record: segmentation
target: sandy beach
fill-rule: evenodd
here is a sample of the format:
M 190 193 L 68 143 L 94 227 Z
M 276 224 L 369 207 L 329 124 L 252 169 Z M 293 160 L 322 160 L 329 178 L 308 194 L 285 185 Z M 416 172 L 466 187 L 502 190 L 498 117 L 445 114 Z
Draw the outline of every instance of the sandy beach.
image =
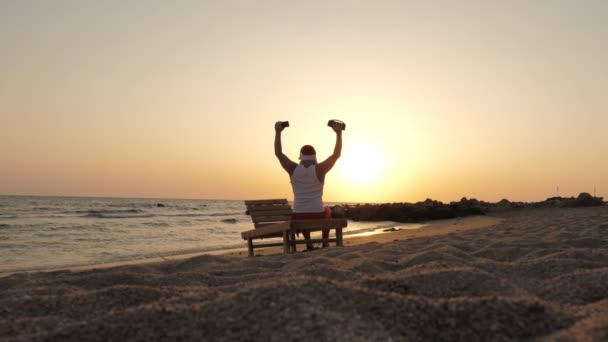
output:
M 599 207 L 530 209 L 509 211 L 494 217 L 473 217 L 442 221 L 415 231 L 402 231 L 349 239 L 343 248 L 336 247 L 287 255 L 277 254 L 272 250 L 260 250 L 260 257 L 246 258 L 243 250 L 221 255 L 182 256 L 165 262 L 153 260 L 146 263 L 10 275 L 0 278 L 0 340 L 176 340 L 337 340 L 341 341 L 436 340 L 605 340 L 608 335 L 608 205 Z

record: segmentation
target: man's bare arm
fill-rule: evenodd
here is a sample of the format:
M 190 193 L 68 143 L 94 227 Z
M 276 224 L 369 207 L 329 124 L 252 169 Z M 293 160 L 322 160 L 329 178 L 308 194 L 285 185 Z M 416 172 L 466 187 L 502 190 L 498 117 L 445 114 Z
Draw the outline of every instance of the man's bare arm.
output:
M 275 155 L 279 160 L 281 165 L 288 173 L 291 176 L 297 165 L 296 163 L 292 161 L 284 154 L 282 152 L 281 133 L 284 128 L 280 122 L 275 122 L 275 138 L 274 145 Z
M 335 164 L 338 158 L 340 157 L 342 148 L 342 126 L 338 123 L 333 123 L 332 128 L 336 134 L 336 142 L 333 154 L 324 161 L 319 164 L 319 168 L 324 174 L 331 170 Z

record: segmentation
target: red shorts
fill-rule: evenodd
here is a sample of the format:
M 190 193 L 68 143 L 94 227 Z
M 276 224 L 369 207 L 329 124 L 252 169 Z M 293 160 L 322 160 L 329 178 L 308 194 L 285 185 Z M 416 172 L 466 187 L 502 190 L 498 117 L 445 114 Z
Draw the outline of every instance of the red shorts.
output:
M 330 219 L 331 217 L 331 210 L 329 207 L 325 207 L 323 212 L 311 213 L 292 213 L 292 219 L 296 220 L 317 219 Z

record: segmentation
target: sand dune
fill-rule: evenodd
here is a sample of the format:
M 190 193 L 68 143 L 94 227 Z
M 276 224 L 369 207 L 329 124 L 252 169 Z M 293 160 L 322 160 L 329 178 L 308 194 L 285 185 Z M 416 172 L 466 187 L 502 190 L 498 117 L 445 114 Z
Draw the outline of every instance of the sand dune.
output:
M 188 259 L 156 264 L 135 265 L 77 272 L 67 271 L 11 275 L 0 279 L 0 337 L 5 340 L 35 339 L 40 340 L 170 340 L 174 339 L 235 340 L 283 340 L 314 339 L 348 341 L 391 340 L 516 340 L 531 339 L 556 340 L 608 340 L 608 206 L 587 208 L 533 209 L 502 213 L 504 221 L 494 226 L 472 230 L 460 229 L 445 230 L 432 236 L 382 235 L 385 242 L 319 250 L 312 252 L 249 258 L 203 255 Z

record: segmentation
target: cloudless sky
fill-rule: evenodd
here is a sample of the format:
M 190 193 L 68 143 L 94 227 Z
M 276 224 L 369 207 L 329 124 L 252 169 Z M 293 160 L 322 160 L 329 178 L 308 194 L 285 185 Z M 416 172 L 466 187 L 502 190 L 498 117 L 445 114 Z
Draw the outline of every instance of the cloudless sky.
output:
M 273 154 L 274 121 L 289 120 L 291 125 L 283 134 L 284 152 L 295 161 L 302 144 L 313 144 L 322 160 L 331 154 L 336 136 L 326 124 L 332 117 L 346 121 L 343 155 L 326 179 L 325 201 L 416 201 L 431 198 L 450 202 L 464 196 L 488 200 L 539 200 L 555 195 L 574 195 L 597 188 L 598 195 L 608 196 L 608 143 L 605 135 L 608 124 L 608 1 L 190 1 L 4 1 L 0 3 L 0 194 L 238 199 L 292 197 L 288 178 Z

